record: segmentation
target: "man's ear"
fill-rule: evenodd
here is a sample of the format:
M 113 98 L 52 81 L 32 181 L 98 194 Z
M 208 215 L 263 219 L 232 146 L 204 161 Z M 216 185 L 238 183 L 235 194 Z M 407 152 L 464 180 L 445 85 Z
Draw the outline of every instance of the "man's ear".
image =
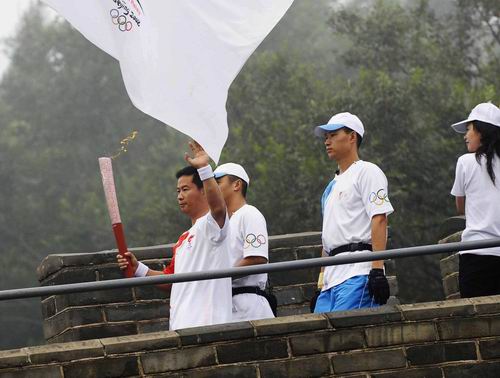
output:
M 242 183 L 241 179 L 240 179 L 233 181 L 234 187 L 233 185 L 234 191 L 241 191 L 242 189 Z

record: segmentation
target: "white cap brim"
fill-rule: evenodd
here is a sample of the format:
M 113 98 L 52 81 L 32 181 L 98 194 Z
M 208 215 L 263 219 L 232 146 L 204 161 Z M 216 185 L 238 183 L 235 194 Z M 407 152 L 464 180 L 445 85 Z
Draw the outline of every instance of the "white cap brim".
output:
M 451 125 L 451 126 L 454 130 L 455 131 L 459 133 L 466 133 L 467 129 L 467 124 L 473 121 L 473 120 L 468 119 L 463 121 Z

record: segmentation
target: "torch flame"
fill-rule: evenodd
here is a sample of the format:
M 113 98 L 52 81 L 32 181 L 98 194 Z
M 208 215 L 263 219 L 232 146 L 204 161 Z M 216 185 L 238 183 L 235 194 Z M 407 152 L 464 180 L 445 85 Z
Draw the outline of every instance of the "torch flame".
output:
M 135 139 L 138 134 L 138 131 L 133 131 L 133 132 L 121 141 L 120 144 L 121 146 L 119 150 L 110 158 L 114 160 L 122 154 L 126 152 L 127 152 L 127 147 L 130 142 Z

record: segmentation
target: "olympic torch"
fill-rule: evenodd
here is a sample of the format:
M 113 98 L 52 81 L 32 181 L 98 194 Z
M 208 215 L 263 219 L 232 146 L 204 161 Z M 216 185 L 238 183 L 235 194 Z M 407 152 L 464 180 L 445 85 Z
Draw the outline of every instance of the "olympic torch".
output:
M 121 255 L 125 257 L 124 255 L 127 251 L 127 247 L 120 215 L 116 193 L 112 165 L 112 159 L 108 157 L 103 157 L 98 159 L 99 163 L 108 210 L 112 225 L 112 227 L 119 253 Z M 124 272 L 125 277 L 129 278 L 134 276 L 134 272 L 131 263 L 130 258 L 126 258 L 129 264 Z

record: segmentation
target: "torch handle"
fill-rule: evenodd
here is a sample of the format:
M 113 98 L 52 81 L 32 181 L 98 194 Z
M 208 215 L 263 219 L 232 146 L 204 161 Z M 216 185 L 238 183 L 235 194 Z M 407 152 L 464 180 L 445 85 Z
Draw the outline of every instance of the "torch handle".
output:
M 113 231 L 118 249 L 120 255 L 126 258 L 129 263 L 123 274 L 128 278 L 134 277 L 134 270 L 131 261 L 130 257 L 126 257 L 125 254 L 127 251 L 127 247 L 124 233 L 122 223 L 116 223 L 112 225 Z

